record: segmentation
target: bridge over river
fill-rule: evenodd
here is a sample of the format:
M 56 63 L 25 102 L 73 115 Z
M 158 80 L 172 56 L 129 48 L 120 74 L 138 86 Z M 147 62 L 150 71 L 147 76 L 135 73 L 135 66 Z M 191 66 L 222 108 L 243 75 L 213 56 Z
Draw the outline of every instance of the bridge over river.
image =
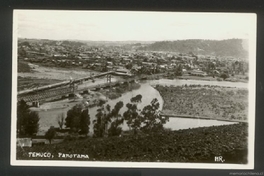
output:
M 130 82 L 135 80 L 132 76 L 131 74 L 115 72 L 116 71 L 108 71 L 110 72 L 106 72 L 81 78 L 76 79 L 53 84 L 25 90 L 18 92 L 17 96 L 17 100 L 19 101 L 23 99 L 25 101 L 29 103 L 38 103 L 43 101 L 47 101 L 56 99 L 63 98 L 70 96 L 74 96 L 75 93 L 83 92 L 87 91 L 87 87 L 89 87 L 89 89 L 95 89 L 106 88 L 110 86 L 115 86 L 121 82 L 112 82 L 112 75 L 121 76 L 126 78 L 126 82 Z M 103 77 L 106 76 L 106 83 L 102 84 L 98 84 L 89 86 L 81 86 L 78 89 L 78 85 L 82 85 L 85 81 L 93 80 L 96 78 Z

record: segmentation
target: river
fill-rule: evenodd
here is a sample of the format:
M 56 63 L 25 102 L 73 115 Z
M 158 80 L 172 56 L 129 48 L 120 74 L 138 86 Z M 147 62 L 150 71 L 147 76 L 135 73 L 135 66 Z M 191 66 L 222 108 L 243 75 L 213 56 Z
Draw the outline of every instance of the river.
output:
M 160 110 L 163 105 L 163 100 L 161 96 L 157 90 L 152 86 L 157 84 L 178 86 L 188 84 L 213 85 L 229 87 L 247 88 L 248 84 L 239 82 L 209 81 L 189 80 L 175 80 L 162 79 L 158 80 L 153 80 L 149 81 L 141 82 L 141 86 L 139 89 L 135 90 L 125 93 L 120 97 L 116 99 L 106 102 L 113 108 L 115 104 L 119 101 L 123 101 L 124 107 L 119 111 L 122 115 L 126 109 L 126 104 L 129 103 L 131 98 L 139 94 L 143 95 L 142 102 L 138 104 L 138 108 L 141 109 L 145 106 L 149 104 L 155 98 L 157 98 L 160 104 Z M 190 119 L 178 118 L 173 118 L 171 117 L 164 127 L 174 130 L 193 128 L 209 126 L 226 125 L 230 124 L 234 124 L 236 122 L 229 122 L 213 120 Z M 42 134 L 51 126 L 58 127 L 57 118 L 58 114 L 63 113 L 65 114 L 65 118 L 67 112 L 74 104 L 66 108 L 43 111 L 39 111 L 40 119 L 40 134 Z M 93 124 L 92 123 L 95 118 L 95 115 L 97 111 L 98 107 L 94 107 L 89 109 L 90 119 L 91 117 L 90 132 L 91 132 L 93 128 Z M 125 122 L 122 126 L 123 130 L 128 130 L 128 127 Z

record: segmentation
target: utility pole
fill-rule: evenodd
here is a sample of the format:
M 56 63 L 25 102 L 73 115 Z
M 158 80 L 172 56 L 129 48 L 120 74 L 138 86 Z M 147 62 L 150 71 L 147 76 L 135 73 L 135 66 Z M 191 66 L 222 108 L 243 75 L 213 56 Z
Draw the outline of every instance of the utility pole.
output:
M 107 80 L 107 84 L 108 82 L 110 87 L 108 93 L 109 91 L 108 96 L 109 96 L 110 91 L 111 93 L 111 75 L 109 74 L 106 75 Z M 108 99 L 107 95 L 106 98 Z
M 39 107 L 39 89 L 38 91 L 39 87 L 37 85 L 37 99 L 36 106 Z
M 109 74 L 107 74 L 107 83 L 111 83 L 111 75 Z
M 73 95 L 75 101 L 75 91 L 76 87 L 75 84 L 71 78 L 70 83 L 70 85 L 71 91 Z

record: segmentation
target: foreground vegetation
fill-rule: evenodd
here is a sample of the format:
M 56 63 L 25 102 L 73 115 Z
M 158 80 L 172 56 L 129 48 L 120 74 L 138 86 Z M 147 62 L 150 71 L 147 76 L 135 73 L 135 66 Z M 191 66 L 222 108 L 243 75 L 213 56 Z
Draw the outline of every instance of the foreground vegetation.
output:
M 215 156 L 223 156 L 225 163 L 232 163 L 243 164 L 247 163 L 247 124 L 245 123 L 231 125 L 206 127 L 174 131 L 165 130 L 161 132 L 150 133 L 146 134 L 130 135 L 118 137 L 98 138 L 89 137 L 81 139 L 68 138 L 63 143 L 39 146 L 35 146 L 30 148 L 17 147 L 17 159 L 21 159 L 25 160 L 30 159 L 42 160 L 46 159 L 51 160 L 80 160 L 103 161 L 120 161 L 143 162 L 199 162 L 214 163 Z M 35 158 L 29 157 L 28 152 L 46 152 L 49 151 L 55 158 L 43 158 L 37 157 Z M 89 155 L 89 159 L 66 158 L 60 157 L 58 153 L 73 154 L 84 154 Z

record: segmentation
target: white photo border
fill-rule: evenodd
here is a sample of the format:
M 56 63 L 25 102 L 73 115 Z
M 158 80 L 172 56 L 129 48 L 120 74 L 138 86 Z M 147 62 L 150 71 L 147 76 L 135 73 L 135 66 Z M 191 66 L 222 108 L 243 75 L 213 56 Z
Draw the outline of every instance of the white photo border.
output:
M 248 121 L 248 164 L 239 164 L 209 163 L 182 163 L 148 162 L 116 162 L 82 161 L 65 161 L 57 160 L 59 161 L 49 160 L 17 160 L 16 157 L 17 153 L 16 148 L 16 131 L 17 127 L 16 123 L 17 101 L 17 55 L 18 33 L 18 19 L 17 12 L 26 10 L 15 9 L 13 12 L 13 44 L 12 55 L 12 93 L 11 124 L 11 153 L 10 164 L 13 166 L 50 166 L 73 167 L 99 167 L 122 168 L 167 168 L 210 169 L 254 169 L 255 139 L 255 108 L 256 86 L 256 43 L 257 37 L 256 33 L 257 21 L 257 15 L 254 13 L 247 13 L 248 17 L 252 19 L 251 30 L 249 37 L 249 80 L 248 85 L 249 97 L 248 102 L 249 106 Z M 195 13 L 208 15 L 213 14 L 234 14 L 232 13 L 226 13 L 192 12 L 169 12 L 172 13 L 195 14 Z M 167 13 L 165 12 L 154 12 L 158 14 L 161 13 Z M 246 14 L 244 13 L 235 13 L 238 14 Z M 147 11 L 144 13 L 148 13 Z

